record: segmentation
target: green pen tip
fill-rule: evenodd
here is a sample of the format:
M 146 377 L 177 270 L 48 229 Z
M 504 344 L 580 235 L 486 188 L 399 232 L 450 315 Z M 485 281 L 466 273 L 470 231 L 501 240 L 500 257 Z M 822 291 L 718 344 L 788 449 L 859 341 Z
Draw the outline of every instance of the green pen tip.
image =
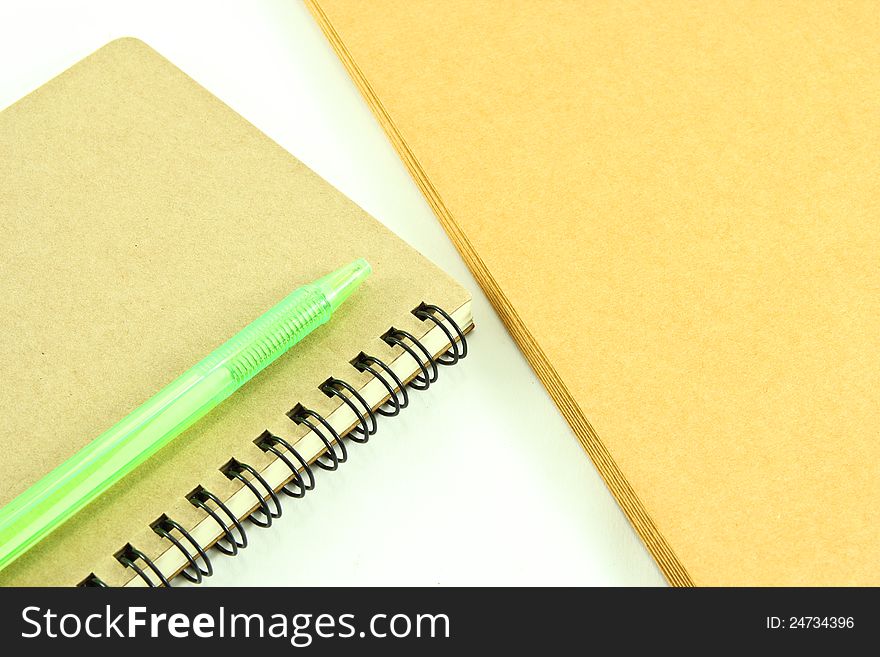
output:
M 335 312 L 340 305 L 355 291 L 371 272 L 372 268 L 365 259 L 361 258 L 317 280 L 312 284 L 320 289 L 330 304 L 331 312 Z

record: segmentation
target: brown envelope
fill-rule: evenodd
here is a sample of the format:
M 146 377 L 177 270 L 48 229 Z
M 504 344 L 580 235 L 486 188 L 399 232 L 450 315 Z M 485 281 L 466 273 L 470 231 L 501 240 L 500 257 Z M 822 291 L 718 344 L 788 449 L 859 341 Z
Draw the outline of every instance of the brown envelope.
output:
M 880 13 L 875 2 L 667 2 L 524 0 L 506 3 L 459 0 L 309 0 L 309 6 L 482 286 L 669 579 L 673 584 L 880 584 L 880 249 Z

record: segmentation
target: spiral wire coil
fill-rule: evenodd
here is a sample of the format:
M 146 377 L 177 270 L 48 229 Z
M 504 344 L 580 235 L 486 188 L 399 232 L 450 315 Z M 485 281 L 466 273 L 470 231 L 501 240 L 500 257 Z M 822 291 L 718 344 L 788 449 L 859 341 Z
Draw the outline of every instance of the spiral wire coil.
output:
M 368 373 L 382 384 L 388 394 L 387 400 L 374 410 L 358 390 L 346 381 L 332 377 L 318 387 L 327 397 L 339 399 L 355 415 L 356 423 L 347 433 L 340 435 L 323 415 L 298 404 L 288 415 L 291 420 L 308 428 L 321 440 L 325 449 L 311 464 L 285 439 L 267 431 L 255 442 L 260 449 L 277 457 L 290 471 L 291 477 L 278 491 L 294 498 L 301 498 L 316 487 L 314 465 L 331 472 L 347 461 L 348 453 L 344 439 L 363 444 L 378 431 L 377 415 L 394 417 L 410 404 L 407 387 L 425 391 L 439 376 L 438 365 L 452 366 L 468 355 L 466 335 L 448 313 L 437 306 L 423 303 L 411 313 L 420 320 L 431 322 L 443 331 L 450 345 L 446 352 L 435 358 L 420 340 L 407 331 L 392 328 L 380 338 L 391 347 L 399 347 L 413 358 L 418 366 L 417 374 L 406 384 L 379 358 L 362 352 L 351 363 L 357 370 Z M 283 507 L 277 493 L 256 468 L 233 458 L 219 470 L 230 480 L 239 482 L 252 493 L 257 503 L 256 509 L 246 519 L 258 527 L 270 527 L 275 519 L 282 516 Z M 211 545 L 200 545 L 182 525 L 164 514 L 151 525 L 152 530 L 182 554 L 187 564 L 179 573 L 188 581 L 198 584 L 215 572 L 207 552 Z M 201 486 L 187 496 L 187 500 L 195 507 L 205 512 L 221 529 L 221 536 L 213 545 L 223 554 L 235 556 L 249 544 L 243 523 L 217 495 Z M 117 561 L 134 572 L 148 587 L 171 586 L 171 581 L 145 553 L 130 543 L 116 554 Z M 107 587 L 106 583 L 93 573 L 78 585 L 82 587 Z

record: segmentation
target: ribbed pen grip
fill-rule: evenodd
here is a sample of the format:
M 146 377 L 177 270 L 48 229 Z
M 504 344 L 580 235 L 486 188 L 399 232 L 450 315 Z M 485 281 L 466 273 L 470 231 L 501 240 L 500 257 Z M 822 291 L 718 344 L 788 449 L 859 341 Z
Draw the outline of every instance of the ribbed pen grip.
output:
M 235 381 L 236 386 L 241 386 L 261 371 L 279 355 L 298 342 L 315 328 L 329 320 L 331 313 L 331 307 L 326 298 L 320 291 L 310 286 L 304 286 L 290 294 L 270 310 L 249 325 L 217 350 L 203 362 L 207 369 L 219 364 L 225 366 Z

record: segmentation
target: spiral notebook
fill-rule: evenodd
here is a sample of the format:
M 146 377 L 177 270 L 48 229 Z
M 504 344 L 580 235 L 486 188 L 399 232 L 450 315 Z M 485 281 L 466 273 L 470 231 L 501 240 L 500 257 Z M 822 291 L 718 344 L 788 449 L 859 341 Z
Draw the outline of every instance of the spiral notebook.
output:
M 270 525 L 290 496 L 311 495 L 318 471 L 339 468 L 355 441 L 363 442 L 404 406 L 466 354 L 466 333 L 473 327 L 469 295 L 462 287 L 158 54 L 136 39 L 112 42 L 0 114 L 0 328 L 7 351 L 0 363 L 2 431 L 0 435 L 0 505 L 10 500 L 294 288 L 362 255 L 370 260 L 374 273 L 332 319 L 166 448 L 0 573 L 1 585 L 163 585 L 180 573 L 194 581 L 220 566 L 210 546 L 234 555 L 257 525 Z

